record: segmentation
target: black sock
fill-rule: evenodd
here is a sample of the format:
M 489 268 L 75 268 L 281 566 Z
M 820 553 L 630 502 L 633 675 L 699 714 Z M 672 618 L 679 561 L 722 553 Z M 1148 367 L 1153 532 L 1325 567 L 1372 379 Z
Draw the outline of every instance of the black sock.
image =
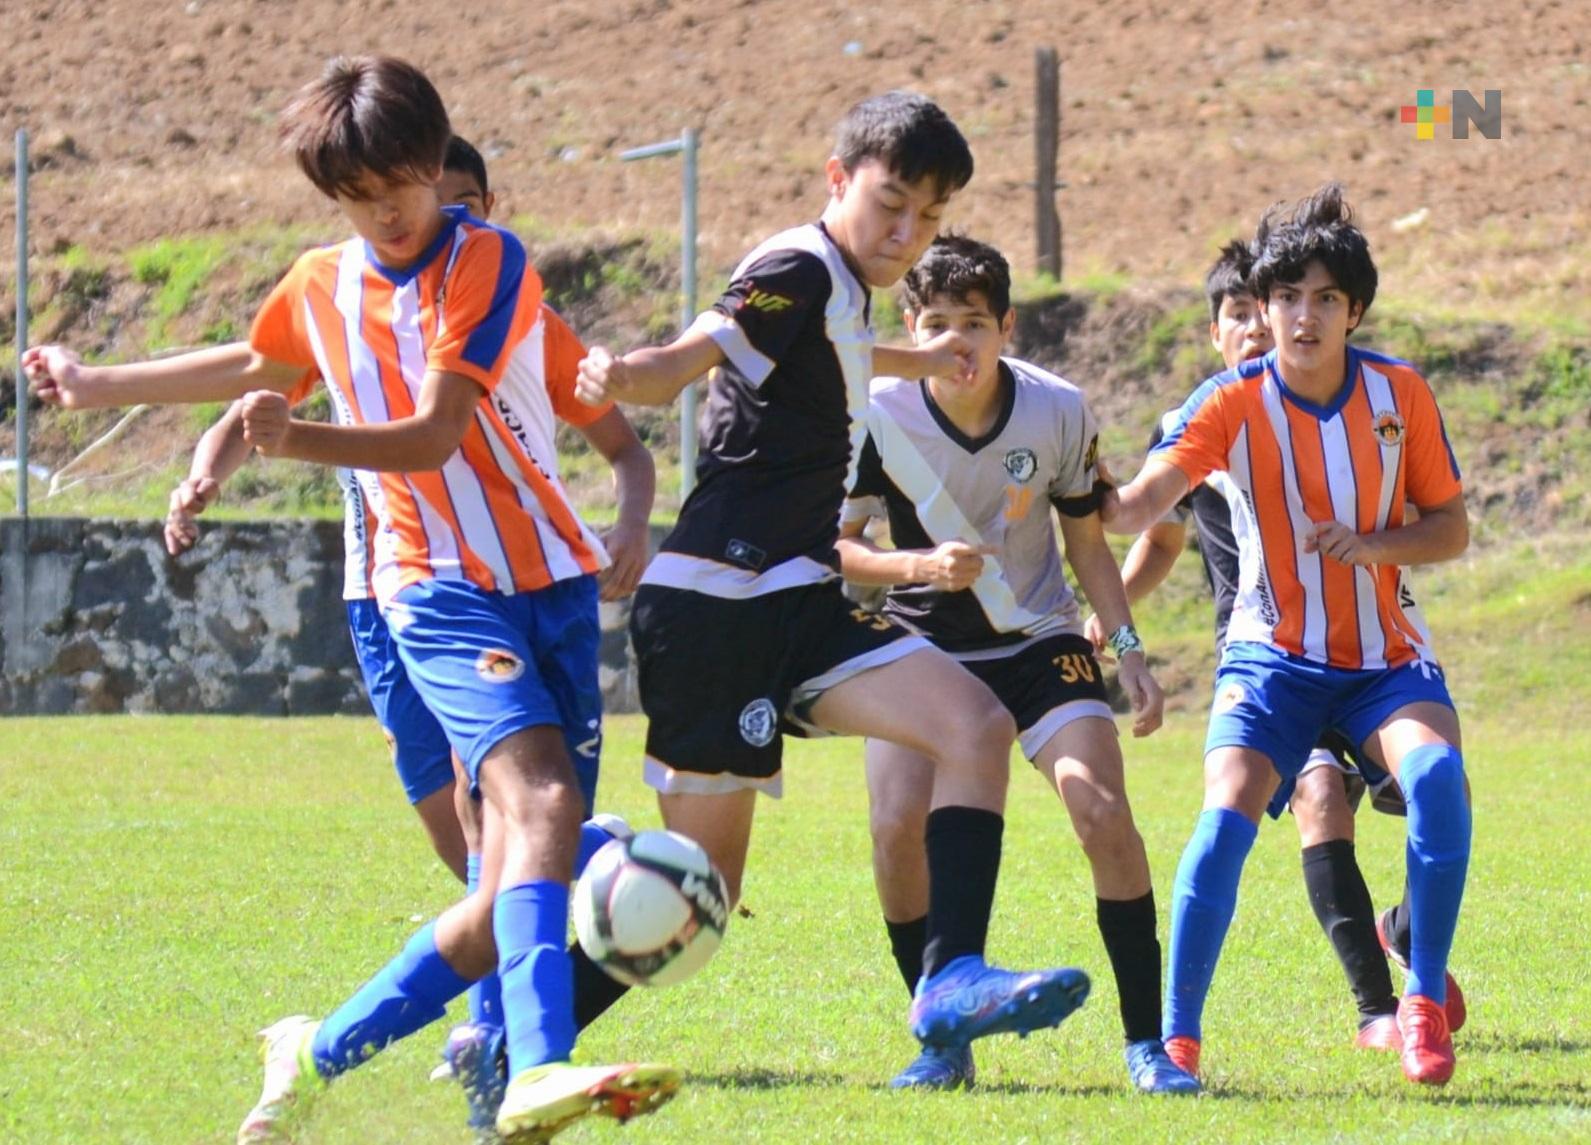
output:
M 1409 888 L 1406 880 L 1401 902 L 1393 908 L 1387 929 L 1387 939 L 1392 948 L 1405 963 L 1408 961 L 1411 944 Z
M 910 993 L 914 994 L 917 983 L 923 972 L 928 918 L 924 916 L 907 922 L 897 923 L 885 920 L 894 959 Z
M 629 991 L 630 987 L 614 979 L 593 962 L 578 943 L 573 943 L 569 951 L 573 969 L 573 994 L 576 1028 L 582 1031 Z
M 949 806 L 932 811 L 927 818 L 926 847 L 930 884 L 930 897 L 923 973 L 931 978 L 953 959 L 968 955 L 983 956 L 1000 861 L 1004 818 L 995 812 L 962 806 Z
M 1162 966 L 1161 947 L 1156 934 L 1156 910 L 1151 891 L 1134 900 L 1097 900 L 1097 921 L 1118 988 L 1120 1010 L 1126 1041 L 1131 1042 L 1161 1038 L 1161 982 Z
M 1310 902 L 1321 927 L 1334 947 L 1356 1000 L 1362 1025 L 1373 1018 L 1396 1012 L 1397 1005 L 1387 961 L 1375 933 L 1373 904 L 1355 857 L 1353 842 L 1345 840 L 1333 840 L 1302 849 L 1303 872 Z

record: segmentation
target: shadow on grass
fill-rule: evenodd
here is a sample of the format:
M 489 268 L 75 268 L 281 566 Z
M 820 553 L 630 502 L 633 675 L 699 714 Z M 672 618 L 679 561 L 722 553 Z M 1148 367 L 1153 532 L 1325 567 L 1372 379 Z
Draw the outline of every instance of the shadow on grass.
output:
M 689 1086 L 742 1090 L 771 1090 L 792 1087 L 840 1087 L 850 1083 L 840 1074 L 760 1069 L 721 1073 L 689 1073 L 687 1080 Z
M 857 1080 L 833 1073 L 754 1069 L 719 1073 L 691 1073 L 686 1081 L 689 1086 L 731 1090 L 773 1090 L 792 1087 L 846 1088 L 857 1087 Z M 1122 1087 L 1107 1085 L 1068 1086 L 1057 1084 L 1036 1084 L 1014 1081 L 980 1082 L 972 1090 L 972 1094 L 1007 1095 L 1039 1095 L 1085 1097 L 1118 1095 L 1125 1092 Z M 885 1082 L 880 1081 L 859 1087 L 873 1092 L 894 1093 Z
M 1524 1053 L 1547 1054 L 1573 1054 L 1591 1052 L 1591 1042 L 1555 1037 L 1513 1037 L 1495 1034 L 1484 1034 L 1477 1037 L 1462 1036 L 1454 1039 L 1460 1055 L 1467 1053 Z
M 1465 1108 L 1529 1108 L 1534 1107 L 1591 1108 L 1591 1083 L 1574 1080 L 1546 1083 L 1509 1083 L 1506 1089 L 1485 1082 L 1478 1091 L 1466 1090 L 1462 1075 L 1447 1088 L 1423 1087 L 1410 1084 L 1393 1100 Z M 1269 1105 L 1285 1098 L 1276 1090 L 1221 1083 L 1215 1083 L 1205 1090 L 1204 1098 Z M 1343 1089 L 1311 1087 L 1288 1091 L 1285 1100 L 1324 1101 L 1347 1100 L 1360 1095 L 1362 1091 L 1354 1087 Z

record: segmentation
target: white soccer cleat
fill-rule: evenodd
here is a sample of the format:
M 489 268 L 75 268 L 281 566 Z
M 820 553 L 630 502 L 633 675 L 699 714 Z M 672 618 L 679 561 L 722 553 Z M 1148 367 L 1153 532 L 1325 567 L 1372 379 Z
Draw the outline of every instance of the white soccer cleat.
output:
M 237 1145 L 256 1145 L 289 1140 L 288 1125 L 306 1106 L 310 1097 L 327 1087 L 312 1062 L 311 1047 L 321 1021 L 299 1014 L 281 1020 L 261 1032 L 261 1057 L 264 1064 L 264 1083 L 260 1099 L 244 1120 L 237 1133 Z
M 609 1066 L 576 1066 L 566 1063 L 551 1063 L 519 1072 L 508 1085 L 495 1125 L 506 1145 L 544 1141 L 586 1115 L 597 1112 L 623 1121 L 655 1110 L 673 1097 L 682 1082 L 682 1072 L 666 1065 L 629 1063 Z

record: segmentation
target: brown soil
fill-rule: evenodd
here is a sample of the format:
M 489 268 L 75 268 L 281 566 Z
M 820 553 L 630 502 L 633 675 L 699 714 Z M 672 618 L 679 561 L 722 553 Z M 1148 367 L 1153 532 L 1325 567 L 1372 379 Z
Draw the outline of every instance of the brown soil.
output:
M 1311 8 L 1279 0 L 1210 3 L 919 0 L 906 8 L 809 0 L 543 0 L 483 0 L 451 7 L 383 0 L 309 3 L 189 0 L 10 0 L 0 50 L 0 121 L 33 129 L 40 169 L 33 187 L 35 250 L 75 241 L 105 253 L 165 235 L 289 220 L 339 230 L 331 211 L 274 150 L 273 115 L 331 53 L 377 50 L 402 54 L 426 67 L 450 104 L 458 129 L 484 146 L 510 212 L 550 227 L 673 228 L 677 218 L 677 163 L 620 164 L 617 151 L 696 127 L 703 133 L 702 225 L 708 266 L 722 269 L 767 232 L 814 215 L 821 205 L 819 170 L 833 122 L 853 99 L 897 85 L 925 91 L 946 105 L 973 141 L 980 169 L 953 221 L 1005 246 L 1019 270 L 1033 268 L 1033 48 L 1053 44 L 1063 57 L 1062 201 L 1068 272 L 1113 271 L 1137 280 L 1189 280 L 1229 230 L 1250 225 L 1268 201 L 1305 192 L 1329 176 L 1345 180 L 1397 281 L 1388 284 L 1440 302 L 1537 296 L 1583 307 L 1590 279 L 1584 182 L 1591 72 L 1583 62 L 1591 29 L 1579 0 L 1404 5 L 1348 0 Z M 1502 90 L 1505 138 L 1417 142 L 1397 113 L 1419 87 Z M 1389 224 L 1425 207 L 1424 226 L 1399 234 Z
M 1450 315 L 1591 325 L 1591 210 L 1582 179 L 1591 145 L 1591 68 L 1581 62 L 1591 30 L 1580 4 L 1550 0 L 1444 4 L 1441 15 L 1369 0 L 1342 0 L 1314 11 L 1272 0 L 1236 4 L 921 0 L 906 10 L 793 0 L 623 0 L 603 7 L 580 0 L 482 0 L 450 10 L 389 0 L 301 3 L 234 0 L 10 0 L 0 41 L 0 121 L 33 131 L 32 250 L 41 257 L 34 333 L 115 358 L 143 352 L 149 295 L 115 259 L 94 290 L 76 290 L 49 255 L 77 243 L 101 259 L 160 237 L 216 230 L 238 236 L 237 255 L 169 333 L 188 342 L 223 319 L 241 329 L 283 255 L 255 249 L 251 226 L 301 225 L 309 235 L 340 236 L 338 217 L 274 148 L 274 114 L 333 52 L 392 51 L 417 61 L 437 80 L 459 129 L 483 147 L 502 198 L 499 212 L 530 238 L 551 295 L 589 342 L 658 338 L 673 324 L 677 271 L 669 247 L 616 236 L 677 232 L 679 162 L 619 163 L 619 150 L 697 127 L 703 135 L 701 205 L 704 293 L 753 242 L 822 208 L 820 172 L 833 122 L 854 99 L 896 85 L 929 92 L 952 112 L 975 146 L 979 174 L 951 210 L 952 223 L 1001 244 L 1020 273 L 1033 270 L 1033 52 L 1053 44 L 1063 57 L 1061 171 L 1067 286 L 1085 288 L 1023 313 L 1017 348 L 1084 383 L 1124 463 L 1138 451 L 1138 425 L 1196 381 L 1203 366 L 1195 321 L 1152 356 L 1139 352 L 1148 331 L 1197 300 L 1188 292 L 1220 239 L 1252 224 L 1265 205 L 1334 177 L 1346 180 L 1383 266 L 1382 296 Z M 1500 423 L 1531 400 L 1525 376 L 1543 335 L 1475 324 L 1431 371 L 1436 380 L 1498 381 L 1506 414 L 1461 443 L 1480 505 L 1549 526 L 1563 473 L 1539 457 L 1540 426 Z M 1504 139 L 1416 141 L 1397 113 L 1419 87 L 1503 90 Z M 160 413 L 129 435 L 124 449 L 160 461 L 193 438 L 190 416 Z M 55 466 L 92 434 L 39 419 L 34 456 Z M 9 257 L 0 271 L 0 339 L 10 338 Z M 655 445 L 672 441 L 671 414 L 642 419 Z M 0 230 L 10 231 L 13 203 L 4 194 Z M 10 451 L 10 425 L 0 425 L 0 452 Z M 1589 414 L 1566 427 L 1584 439 Z

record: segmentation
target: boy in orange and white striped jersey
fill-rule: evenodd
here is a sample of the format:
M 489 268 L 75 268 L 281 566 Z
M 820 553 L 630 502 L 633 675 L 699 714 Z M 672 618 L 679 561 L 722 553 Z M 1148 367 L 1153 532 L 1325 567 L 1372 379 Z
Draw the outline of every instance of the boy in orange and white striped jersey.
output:
M 1454 558 L 1468 545 L 1468 526 L 1458 468 L 1429 384 L 1409 363 L 1347 345 L 1376 292 L 1376 267 L 1335 183 L 1288 212 L 1273 210 L 1261 225 L 1250 283 L 1276 341 L 1276 350 L 1211 377 L 1188 399 L 1136 479 L 1101 506 L 1111 531 L 1136 534 L 1151 525 L 1212 471 L 1226 473 L 1239 559 L 1237 595 L 1216 683 L 1205 757 L 1206 806 L 1179 866 L 1173 906 L 1165 1033 L 1168 1052 L 1192 1073 L 1198 1068 L 1203 1003 L 1235 904 L 1239 876 L 1262 812 L 1280 785 L 1295 778 L 1321 733 L 1335 727 L 1363 757 L 1397 775 L 1408 803 L 1409 981 L 1399 1012 L 1404 1073 L 1414 1082 L 1445 1084 L 1455 1065 L 1445 1011 L 1446 969 L 1468 866 L 1471 822 L 1456 713 L 1401 566 Z
M 353 468 L 377 523 L 371 580 L 408 675 L 447 734 L 490 812 L 480 891 L 446 911 L 324 1022 L 289 1017 L 267 1031 L 265 1092 L 238 1132 L 241 1141 L 274 1139 L 295 1106 L 377 1050 L 443 1016 L 447 1002 L 496 965 L 501 983 L 511 1079 L 496 1124 L 505 1139 L 542 1139 L 599 1107 L 621 1118 L 657 1107 L 678 1088 L 679 1071 L 656 1065 L 571 1066 L 575 1028 L 567 938 L 568 890 L 584 803 L 581 776 L 596 760 L 571 757 L 570 738 L 598 735 L 596 574 L 609 562 L 600 540 L 579 520 L 557 476 L 552 409 L 545 382 L 540 281 L 513 234 L 440 204 L 436 188 L 452 126 L 437 91 L 417 68 L 390 57 L 337 58 L 286 110 L 283 135 L 307 178 L 340 207 L 359 237 L 303 255 L 263 304 L 250 333 L 251 357 L 240 364 L 227 346 L 167 362 L 88 368 L 61 347 L 31 348 L 23 360 L 36 393 L 66 407 L 243 398 L 247 438 L 261 453 Z M 291 420 L 287 395 L 312 373 L 327 381 L 339 425 Z

